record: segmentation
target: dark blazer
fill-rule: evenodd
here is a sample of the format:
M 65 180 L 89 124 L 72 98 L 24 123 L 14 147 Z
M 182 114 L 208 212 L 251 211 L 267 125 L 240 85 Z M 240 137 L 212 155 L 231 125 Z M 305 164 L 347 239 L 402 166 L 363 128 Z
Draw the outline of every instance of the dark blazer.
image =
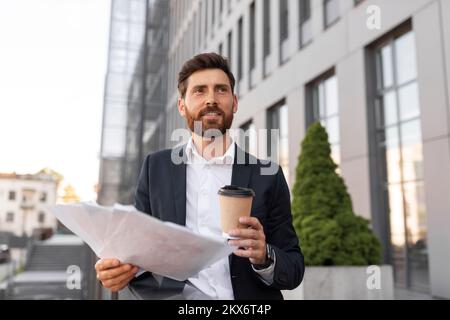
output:
M 251 215 L 258 218 L 263 226 L 267 243 L 274 247 L 276 258 L 273 283 L 269 286 L 263 283 L 256 272 L 252 268 L 248 258 L 242 258 L 232 254 L 229 257 L 231 280 L 235 299 L 283 299 L 280 290 L 288 290 L 296 288 L 302 282 L 304 271 L 304 260 L 292 222 L 289 190 L 280 166 L 276 166 L 276 174 L 270 175 L 261 175 L 261 168 L 269 167 L 270 163 L 263 163 L 236 146 L 235 161 L 232 171 L 232 185 L 243 187 L 252 188 L 256 194 L 252 206 Z M 180 159 L 186 160 L 185 146 L 171 150 L 165 150 L 148 155 L 145 159 L 139 176 L 135 199 L 135 207 L 139 210 L 162 220 L 184 225 L 186 221 L 186 161 L 178 165 L 171 160 L 172 151 Z M 163 279 L 172 286 L 175 280 Z M 242 164 L 237 164 L 239 158 L 246 161 Z M 179 282 L 180 288 L 184 286 L 184 282 Z

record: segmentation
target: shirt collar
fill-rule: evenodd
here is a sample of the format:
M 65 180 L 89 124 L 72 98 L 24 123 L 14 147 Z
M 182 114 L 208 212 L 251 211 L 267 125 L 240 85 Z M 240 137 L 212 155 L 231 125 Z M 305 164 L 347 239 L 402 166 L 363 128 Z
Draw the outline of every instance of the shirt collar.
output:
M 188 161 L 188 164 L 215 164 L 230 165 L 234 164 L 235 154 L 236 145 L 233 139 L 231 137 L 231 143 L 224 155 L 219 157 L 215 157 L 209 160 L 207 160 L 201 156 L 198 152 L 191 136 L 186 146 L 186 153 Z

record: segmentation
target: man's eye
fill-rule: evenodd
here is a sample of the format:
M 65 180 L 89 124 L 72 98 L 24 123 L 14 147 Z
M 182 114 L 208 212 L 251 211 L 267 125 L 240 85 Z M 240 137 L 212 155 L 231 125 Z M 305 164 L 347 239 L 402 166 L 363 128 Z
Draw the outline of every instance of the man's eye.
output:
M 201 88 L 196 88 L 198 89 L 194 89 L 194 93 L 203 93 L 203 89 Z
M 221 88 L 220 88 L 217 90 L 221 93 L 226 93 L 227 92 L 227 88 L 223 87 Z

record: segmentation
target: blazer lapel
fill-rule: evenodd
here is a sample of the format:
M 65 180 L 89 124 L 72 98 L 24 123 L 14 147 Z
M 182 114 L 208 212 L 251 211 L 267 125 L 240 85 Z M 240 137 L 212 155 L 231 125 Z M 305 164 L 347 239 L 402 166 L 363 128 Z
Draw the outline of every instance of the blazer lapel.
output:
M 231 184 L 235 186 L 241 187 L 248 188 L 249 186 L 251 171 L 251 167 L 249 164 L 249 154 L 247 153 L 236 145 L 234 163 L 232 171 L 232 175 Z M 229 258 L 230 274 L 232 282 L 237 278 L 237 274 L 235 274 L 235 269 L 233 268 L 233 264 L 234 254 L 230 254 L 228 258 Z
M 176 164 L 171 161 L 172 171 L 172 182 L 174 194 L 175 214 L 175 223 L 185 226 L 186 224 L 186 163 L 187 157 L 185 151 L 186 145 L 181 146 L 176 151 L 183 160 L 181 164 Z
M 243 150 L 236 145 L 235 148 L 235 156 L 234 163 L 232 171 L 232 175 L 231 184 L 236 186 L 241 187 L 247 188 L 249 186 L 251 170 L 251 166 L 249 164 L 249 155 Z

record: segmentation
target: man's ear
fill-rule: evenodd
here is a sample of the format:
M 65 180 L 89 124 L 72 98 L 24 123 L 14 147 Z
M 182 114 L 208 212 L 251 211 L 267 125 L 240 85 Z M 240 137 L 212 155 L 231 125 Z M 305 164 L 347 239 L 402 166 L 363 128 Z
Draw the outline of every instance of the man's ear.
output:
M 180 114 L 182 117 L 186 117 L 186 108 L 185 103 L 183 98 L 179 97 L 178 100 L 177 104 L 178 108 L 178 110 Z
M 233 95 L 233 113 L 236 113 L 238 109 L 238 100 L 237 95 Z

